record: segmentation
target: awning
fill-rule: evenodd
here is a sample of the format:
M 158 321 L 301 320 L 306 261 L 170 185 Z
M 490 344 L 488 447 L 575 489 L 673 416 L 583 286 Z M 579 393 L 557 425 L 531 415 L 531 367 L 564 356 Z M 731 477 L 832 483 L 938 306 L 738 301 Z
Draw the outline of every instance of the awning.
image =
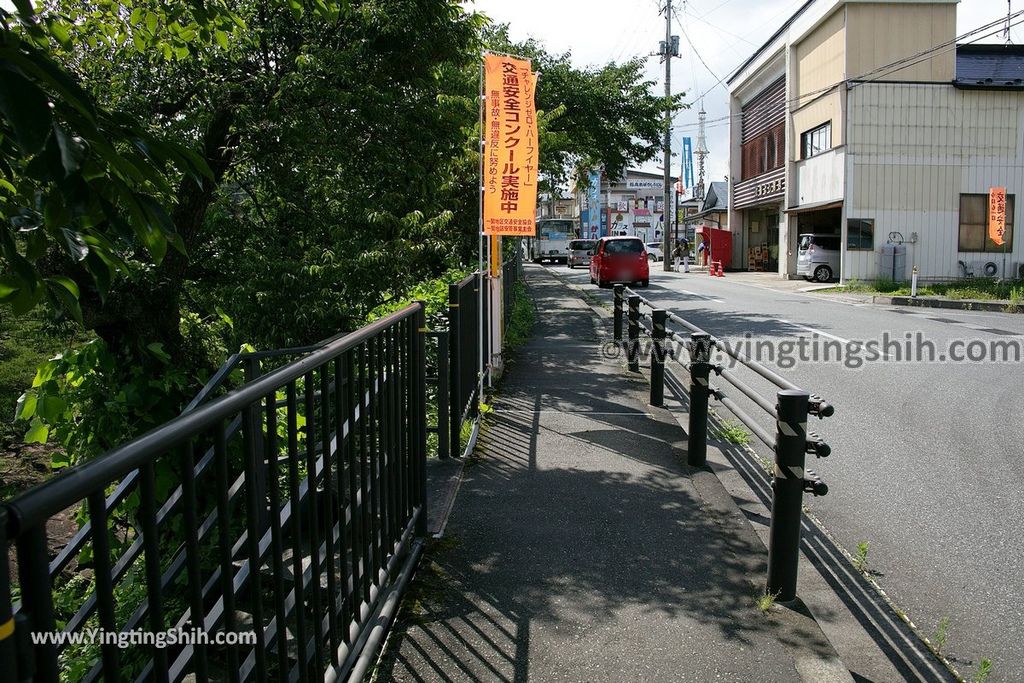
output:
M 844 200 L 833 200 L 813 203 L 785 209 L 785 212 L 791 214 L 798 214 L 807 212 L 837 208 L 841 208 Z

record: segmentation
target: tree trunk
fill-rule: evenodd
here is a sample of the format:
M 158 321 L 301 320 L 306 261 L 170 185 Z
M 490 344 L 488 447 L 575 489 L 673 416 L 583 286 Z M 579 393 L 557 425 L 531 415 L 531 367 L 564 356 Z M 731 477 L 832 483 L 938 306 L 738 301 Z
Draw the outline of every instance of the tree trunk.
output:
M 182 288 L 188 276 L 189 257 L 171 248 L 161 265 L 149 273 L 140 273 L 116 281 L 105 302 L 101 302 L 96 291 L 83 292 L 82 303 L 86 326 L 94 330 L 113 349 L 140 348 L 155 342 L 161 344 L 177 363 L 189 364 L 189 359 L 180 358 L 183 347 L 180 329 L 181 314 L 180 303 Z M 171 214 L 172 220 L 188 252 L 193 253 L 203 238 L 202 229 L 206 214 L 233 159 L 237 137 L 232 130 L 234 110 L 223 105 L 215 111 L 204 135 L 202 153 L 213 174 L 214 180 L 205 179 L 201 187 L 190 178 L 182 178 L 177 194 L 177 202 Z

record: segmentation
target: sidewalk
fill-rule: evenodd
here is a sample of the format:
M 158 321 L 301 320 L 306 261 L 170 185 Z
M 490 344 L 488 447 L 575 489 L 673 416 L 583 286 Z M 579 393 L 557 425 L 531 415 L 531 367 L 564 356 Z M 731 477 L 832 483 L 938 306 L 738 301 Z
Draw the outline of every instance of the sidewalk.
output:
M 595 681 L 599 680 L 852 681 L 813 619 L 780 605 L 764 615 L 753 603 L 764 585 L 766 550 L 714 475 L 685 466 L 685 435 L 669 412 L 646 405 L 646 385 L 600 354 L 600 342 L 611 336 L 576 293 L 539 268 L 528 268 L 528 281 L 539 311 L 533 340 L 517 351 L 473 459 L 469 463 L 444 538 L 432 544 L 409 591 L 377 672 L 377 680 Z

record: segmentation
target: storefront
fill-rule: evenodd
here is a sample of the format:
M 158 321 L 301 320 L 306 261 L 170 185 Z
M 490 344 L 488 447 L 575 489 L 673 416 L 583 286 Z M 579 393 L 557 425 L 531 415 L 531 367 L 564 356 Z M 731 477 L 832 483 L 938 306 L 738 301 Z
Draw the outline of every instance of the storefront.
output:
M 741 253 L 743 260 L 742 264 L 745 269 L 753 271 L 779 272 L 779 249 L 781 204 L 772 204 L 764 207 L 754 207 L 743 211 L 744 227 Z
M 780 267 L 780 248 L 787 236 L 783 234 L 786 186 L 785 113 L 785 79 L 781 74 L 784 66 L 778 59 L 766 68 L 767 73 L 732 95 L 731 107 L 740 114 L 741 124 L 732 130 L 736 152 L 730 160 L 735 181 L 730 209 L 730 223 L 734 234 L 733 261 L 740 269 L 783 273 L 785 269 Z

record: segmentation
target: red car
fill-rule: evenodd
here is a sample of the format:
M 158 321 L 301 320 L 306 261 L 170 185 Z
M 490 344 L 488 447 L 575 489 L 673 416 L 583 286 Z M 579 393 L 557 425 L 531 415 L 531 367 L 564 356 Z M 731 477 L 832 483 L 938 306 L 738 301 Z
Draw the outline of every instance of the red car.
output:
M 616 283 L 632 284 L 639 282 L 641 287 L 647 287 L 649 283 L 649 264 L 645 245 L 639 237 L 618 236 L 614 237 L 604 237 L 599 240 L 591 260 L 590 267 L 591 283 L 603 287 Z

